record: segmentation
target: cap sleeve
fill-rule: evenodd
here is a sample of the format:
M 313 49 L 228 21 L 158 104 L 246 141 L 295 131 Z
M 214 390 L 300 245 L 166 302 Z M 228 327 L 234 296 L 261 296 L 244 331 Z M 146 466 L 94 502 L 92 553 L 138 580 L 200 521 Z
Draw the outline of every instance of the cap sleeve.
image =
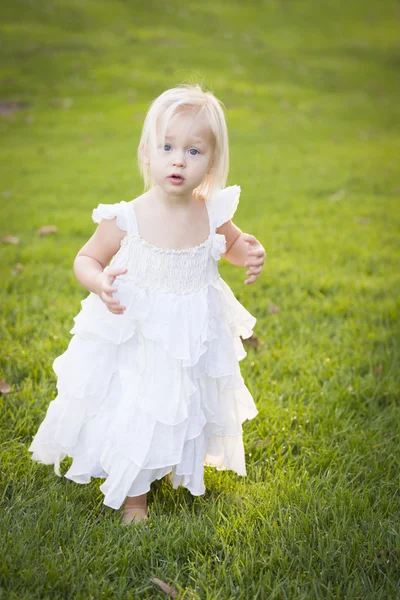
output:
M 125 203 L 122 202 L 114 204 L 99 204 L 97 208 L 93 209 L 92 215 L 92 219 L 95 223 L 99 223 L 103 219 L 111 219 L 117 217 L 116 223 L 119 228 L 127 232 L 130 226 L 126 217 Z
M 211 201 L 210 207 L 213 215 L 214 225 L 215 228 L 230 220 L 236 212 L 239 202 L 241 187 L 237 185 L 232 186 L 220 190 L 216 193 Z

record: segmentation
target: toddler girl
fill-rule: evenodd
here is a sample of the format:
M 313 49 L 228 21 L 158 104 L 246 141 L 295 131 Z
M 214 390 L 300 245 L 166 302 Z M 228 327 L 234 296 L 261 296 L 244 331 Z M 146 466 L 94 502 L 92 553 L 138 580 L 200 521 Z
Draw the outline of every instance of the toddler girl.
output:
M 33 460 L 54 466 L 55 473 L 60 476 L 60 462 L 68 455 L 74 459 L 65 477 L 82 485 L 94 478 L 106 478 L 100 487 L 105 505 L 118 510 L 123 504 L 122 523 L 147 519 L 147 495 L 152 481 L 167 476 L 174 489 L 183 484 L 193 495 L 204 495 L 204 465 L 235 471 L 238 475 L 247 475 L 241 424 L 259 413 L 241 375 L 239 361 L 247 356 L 240 338 L 250 338 L 256 319 L 240 304 L 217 270 L 221 255 L 234 265 L 248 267 L 246 285 L 256 280 L 264 264 L 265 250 L 255 237 L 244 233 L 231 221 L 239 202 L 240 186 L 223 187 L 227 180 L 229 158 L 227 129 L 222 105 L 212 93 L 204 91 L 199 85 L 180 85 L 161 94 L 151 105 L 145 120 L 138 151 L 140 170 L 145 182 L 145 192 L 133 201 L 98 205 L 91 216 L 99 227 L 75 257 L 74 271 L 79 282 L 89 291 L 70 331 L 73 335 L 65 352 L 54 360 L 58 394 L 51 404 L 29 448 Z

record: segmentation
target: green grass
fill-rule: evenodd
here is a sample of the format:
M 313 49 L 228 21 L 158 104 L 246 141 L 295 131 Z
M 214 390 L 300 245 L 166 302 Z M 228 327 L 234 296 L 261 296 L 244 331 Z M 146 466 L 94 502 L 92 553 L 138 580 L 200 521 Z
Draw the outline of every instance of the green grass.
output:
M 10 394 L 0 395 L 1 434 L 0 497 L 0 599 L 153 599 L 167 596 L 151 578 L 157 577 L 179 591 L 177 598 L 219 600 L 400 599 L 399 476 L 399 318 L 400 130 L 398 2 L 367 3 L 363 0 L 298 0 L 177 2 L 104 0 L 14 0 L 1 7 L 0 101 L 13 100 L 29 106 L 0 116 L 2 178 L 0 234 L 19 236 L 19 245 L 1 244 L 1 377 L 12 385 Z M 230 184 L 241 184 L 243 194 L 234 222 L 260 239 L 268 252 L 265 269 L 255 284 L 244 286 L 245 271 L 224 262 L 219 270 L 238 298 L 257 318 L 258 349 L 250 346 L 241 370 L 259 409 L 259 416 L 243 425 L 248 477 L 206 468 L 206 495 L 193 498 L 185 488 L 173 490 L 165 480 L 154 482 L 149 497 L 149 520 L 126 529 L 120 525 L 120 513 L 103 505 L 99 479 L 83 486 L 55 475 L 51 468 L 32 462 L 27 449 L 56 392 L 52 361 L 66 349 L 74 319 L 87 292 L 77 282 L 71 268 L 75 255 L 94 230 L 90 212 L 99 203 L 132 199 L 143 191 L 136 165 L 136 147 L 149 101 L 168 87 L 187 80 L 204 81 L 226 105 L 231 144 Z M 36 237 L 37 227 L 57 224 L 58 234 Z M 25 269 L 13 275 L 15 263 L 22 263 Z

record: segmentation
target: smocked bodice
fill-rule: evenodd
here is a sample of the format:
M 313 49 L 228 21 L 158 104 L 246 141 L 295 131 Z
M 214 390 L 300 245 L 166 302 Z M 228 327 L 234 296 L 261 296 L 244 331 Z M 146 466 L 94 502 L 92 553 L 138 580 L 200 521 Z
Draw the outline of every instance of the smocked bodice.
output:
M 148 242 L 137 234 L 129 234 L 122 239 L 121 248 L 111 261 L 110 266 L 125 267 L 129 270 L 119 277 L 132 279 L 137 285 L 179 294 L 195 292 L 207 285 L 219 277 L 217 261 L 217 249 L 224 251 L 224 245 L 225 237 L 216 233 L 210 235 L 206 241 L 195 247 L 179 250 L 158 247 Z
M 193 247 L 182 249 L 163 248 L 155 245 L 142 238 L 139 232 L 133 205 L 123 201 L 116 205 L 109 205 L 101 204 L 93 212 L 92 218 L 96 223 L 102 218 L 112 218 L 117 215 L 117 225 L 128 233 L 121 241 L 120 248 L 111 261 L 109 267 L 126 267 L 128 271 L 115 279 L 129 279 L 139 286 L 179 294 L 187 294 L 197 291 L 213 282 L 219 277 L 218 262 L 220 257 L 226 250 L 226 241 L 225 236 L 216 232 L 217 227 L 231 218 L 237 208 L 240 192 L 240 186 L 231 186 L 218 192 L 215 198 L 205 201 L 209 219 L 209 237 L 202 243 Z

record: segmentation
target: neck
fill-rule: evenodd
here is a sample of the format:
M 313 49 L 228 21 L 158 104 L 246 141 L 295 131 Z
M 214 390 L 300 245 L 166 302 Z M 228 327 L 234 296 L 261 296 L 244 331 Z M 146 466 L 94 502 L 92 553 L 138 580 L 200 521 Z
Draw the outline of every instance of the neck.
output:
M 192 190 L 184 194 L 180 194 L 166 193 L 160 186 L 156 185 L 153 189 L 153 192 L 157 199 L 163 204 L 169 207 L 174 208 L 186 207 L 192 203 L 195 195 Z

